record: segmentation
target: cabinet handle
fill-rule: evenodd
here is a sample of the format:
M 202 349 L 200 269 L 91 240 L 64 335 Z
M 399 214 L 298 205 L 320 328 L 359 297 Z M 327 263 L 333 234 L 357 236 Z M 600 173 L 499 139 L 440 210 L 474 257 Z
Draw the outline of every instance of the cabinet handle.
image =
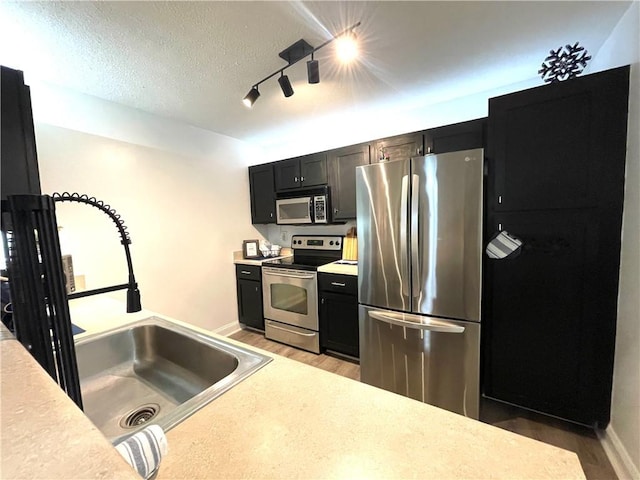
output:
M 273 218 L 273 213 L 270 213 L 270 217 Z
M 304 176 L 301 176 L 300 180 L 302 181 L 300 182 L 304 182 Z
M 251 272 L 249 271 L 241 271 L 241 273 L 247 275 L 251 275 Z
M 334 214 L 337 214 L 339 210 L 337 209 L 339 208 L 335 208 L 334 210 Z
M 335 286 L 344 287 L 347 285 L 345 283 L 335 282 L 331 282 L 331 285 Z
M 298 182 L 298 177 L 296 176 L 294 176 L 294 182 Z

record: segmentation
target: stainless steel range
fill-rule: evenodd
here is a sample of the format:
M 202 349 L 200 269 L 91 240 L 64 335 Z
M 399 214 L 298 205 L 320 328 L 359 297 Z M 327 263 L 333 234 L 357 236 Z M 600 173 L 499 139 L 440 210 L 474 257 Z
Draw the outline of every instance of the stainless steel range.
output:
M 316 353 L 320 353 L 318 309 L 317 272 L 318 267 L 342 258 L 343 236 L 295 235 L 292 239 L 293 257 L 263 262 L 262 267 L 262 277 L 265 325 L 265 337 L 296 347 Z

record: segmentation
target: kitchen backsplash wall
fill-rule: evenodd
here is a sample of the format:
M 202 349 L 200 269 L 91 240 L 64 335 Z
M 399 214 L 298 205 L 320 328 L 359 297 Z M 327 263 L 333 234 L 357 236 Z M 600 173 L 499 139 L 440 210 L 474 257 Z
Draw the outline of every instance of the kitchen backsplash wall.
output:
M 256 225 L 254 226 L 263 237 L 271 243 L 287 247 L 291 247 L 291 239 L 292 235 L 345 235 L 350 228 L 356 226 L 355 220 L 340 225 L 312 226 L 274 225 L 276 224 L 262 225 Z

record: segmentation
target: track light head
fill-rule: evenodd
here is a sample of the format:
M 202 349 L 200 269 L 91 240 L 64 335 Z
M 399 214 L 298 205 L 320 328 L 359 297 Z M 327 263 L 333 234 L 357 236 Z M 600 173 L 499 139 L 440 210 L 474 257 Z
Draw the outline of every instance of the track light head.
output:
M 316 60 L 314 60 L 312 55 L 312 59 L 307 62 L 308 84 L 317 84 L 320 82 L 319 73 L 319 62 Z
M 246 107 L 251 108 L 260 95 L 257 85 L 252 87 L 248 94 L 244 97 L 243 102 Z
M 289 97 L 293 95 L 294 91 L 289 80 L 288 76 L 282 74 L 282 72 L 281 71 L 281 76 L 278 80 L 279 83 L 283 93 L 285 97 Z

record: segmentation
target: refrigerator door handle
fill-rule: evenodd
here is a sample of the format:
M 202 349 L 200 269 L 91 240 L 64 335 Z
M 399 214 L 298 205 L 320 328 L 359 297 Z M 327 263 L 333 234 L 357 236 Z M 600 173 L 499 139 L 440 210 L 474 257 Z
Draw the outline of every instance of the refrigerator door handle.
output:
M 408 175 L 404 175 L 402 178 L 401 190 L 400 235 L 400 253 L 401 283 L 402 295 L 409 297 L 409 275 L 407 243 L 408 221 Z
M 419 296 L 420 292 L 420 274 L 419 270 L 420 266 L 419 245 L 419 176 L 413 173 L 412 177 L 411 200 L 411 253 L 412 263 L 411 267 L 412 285 L 412 297 L 415 298 Z
M 368 311 L 368 315 L 373 318 L 387 323 L 409 328 L 430 331 L 446 333 L 464 333 L 465 327 L 447 322 L 442 320 L 420 315 L 405 314 L 401 313 L 377 311 Z

